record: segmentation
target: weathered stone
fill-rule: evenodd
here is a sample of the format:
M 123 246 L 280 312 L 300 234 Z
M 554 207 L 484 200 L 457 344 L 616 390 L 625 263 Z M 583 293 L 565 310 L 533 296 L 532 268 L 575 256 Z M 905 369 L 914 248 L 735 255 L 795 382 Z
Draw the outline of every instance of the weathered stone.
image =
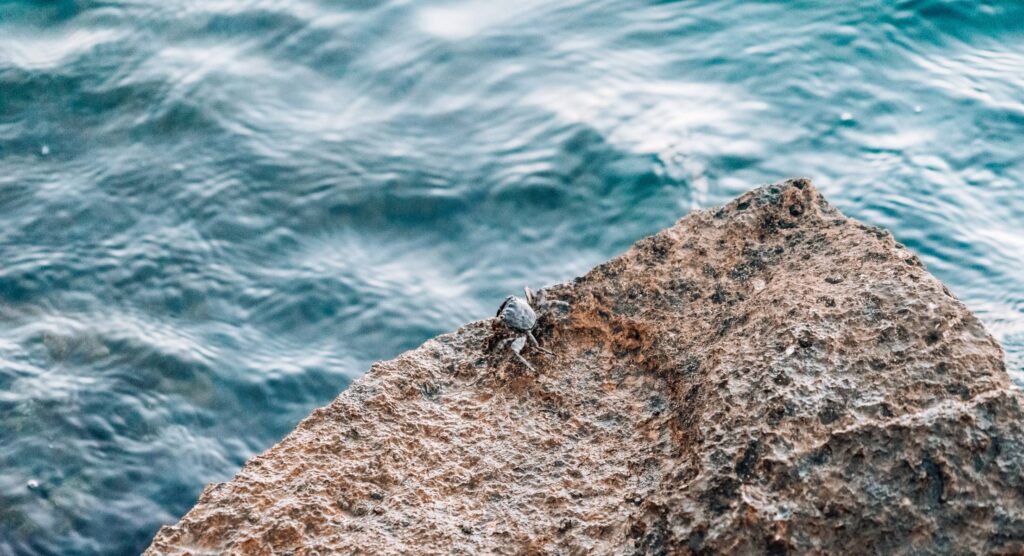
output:
M 279 444 L 249 462 L 232 482 L 208 487 L 180 523 L 160 530 L 148 553 L 328 554 L 340 553 L 980 553 L 1024 551 L 1024 437 L 1020 395 L 1010 384 L 999 347 L 974 316 L 887 232 L 843 217 L 804 179 L 755 189 L 724 207 L 694 213 L 576 281 L 546 289 L 546 297 L 568 302 L 568 310 L 541 312 L 536 334 L 556 357 L 524 350 L 540 373 L 534 377 L 502 351 L 489 352 L 501 333 L 492 320 L 473 323 L 373 368 L 328 406 L 315 411 Z

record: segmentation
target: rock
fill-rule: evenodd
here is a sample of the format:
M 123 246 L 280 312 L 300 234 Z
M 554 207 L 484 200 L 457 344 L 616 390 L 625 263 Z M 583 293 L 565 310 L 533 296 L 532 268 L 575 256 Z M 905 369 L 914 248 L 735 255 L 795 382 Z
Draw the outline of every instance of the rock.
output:
M 209 486 L 178 524 L 160 529 L 147 554 L 512 553 L 1018 553 L 1024 550 L 1024 437 L 1020 393 L 1010 385 L 1000 348 L 976 318 L 889 233 L 846 218 L 828 204 L 807 180 L 798 179 L 757 189 L 720 208 L 696 212 L 573 282 L 545 289 L 545 298 L 567 302 L 540 313 L 537 336 L 556 356 L 523 350 L 540 373 L 535 376 L 494 346 L 502 333 L 493 320 L 472 323 L 373 368 L 328 406 L 316 410 L 279 444 L 252 460 L 228 483 Z

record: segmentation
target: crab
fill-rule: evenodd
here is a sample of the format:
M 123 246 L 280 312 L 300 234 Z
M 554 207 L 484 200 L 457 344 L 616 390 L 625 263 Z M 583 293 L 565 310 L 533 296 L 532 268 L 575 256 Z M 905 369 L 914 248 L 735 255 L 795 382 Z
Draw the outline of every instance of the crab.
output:
M 519 361 L 532 372 L 536 374 L 536 370 L 523 356 L 521 352 L 528 342 L 534 349 L 549 355 L 555 355 L 551 351 L 541 347 L 532 332 L 537 323 L 537 314 L 532 306 L 540 300 L 529 287 L 524 287 L 526 300 L 512 295 L 505 298 L 498 310 L 496 316 L 508 328 L 513 332 L 513 336 L 506 338 L 499 343 L 499 349 L 508 346 Z

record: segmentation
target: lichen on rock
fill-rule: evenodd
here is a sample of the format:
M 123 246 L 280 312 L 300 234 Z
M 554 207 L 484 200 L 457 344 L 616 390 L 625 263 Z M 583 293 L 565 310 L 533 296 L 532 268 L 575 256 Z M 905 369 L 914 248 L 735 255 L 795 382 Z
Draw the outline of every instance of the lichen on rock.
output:
M 520 553 L 1018 553 L 1024 550 L 1024 438 L 1020 393 L 1010 385 L 1000 348 L 975 317 L 889 233 L 845 217 L 828 204 L 808 180 L 797 179 L 752 190 L 721 208 L 695 212 L 569 284 L 549 287 L 543 295 L 567 304 L 542 313 L 535 334 L 555 357 L 525 351 L 539 371 L 534 376 L 502 351 L 492 349 L 502 332 L 494 320 L 471 323 L 388 362 L 379 363 L 328 406 L 316 410 L 279 444 L 252 460 L 228 483 L 209 486 L 178 524 L 160 529 L 147 554 Z

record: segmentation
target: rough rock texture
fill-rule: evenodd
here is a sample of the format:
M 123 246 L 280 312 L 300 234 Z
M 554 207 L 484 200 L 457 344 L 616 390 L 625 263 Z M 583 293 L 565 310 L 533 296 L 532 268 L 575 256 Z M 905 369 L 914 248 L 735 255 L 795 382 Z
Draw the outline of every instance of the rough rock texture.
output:
M 1000 348 L 968 310 L 887 232 L 846 218 L 826 202 L 806 179 L 755 189 L 722 208 L 696 212 L 572 283 L 547 288 L 536 335 L 555 357 L 524 350 L 539 372 L 535 377 L 504 352 L 490 350 L 504 335 L 494 320 L 473 323 L 373 368 L 328 406 L 315 411 L 278 445 L 250 461 L 231 482 L 209 486 L 181 523 L 160 530 L 148 554 L 509 553 L 980 553 L 1024 551 L 1024 418 L 1020 394 L 1010 386 Z

